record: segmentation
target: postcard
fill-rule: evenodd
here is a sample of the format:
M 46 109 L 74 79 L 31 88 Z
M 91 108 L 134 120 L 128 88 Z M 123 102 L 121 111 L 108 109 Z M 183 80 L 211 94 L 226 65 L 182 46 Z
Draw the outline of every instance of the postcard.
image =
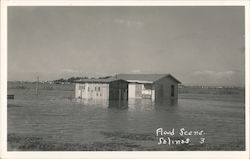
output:
M 249 1 L 128 1 L 22 1 L 10 1 L 1 2 L 1 158 L 8 158 L 191 158 L 249 158 L 249 22 Z

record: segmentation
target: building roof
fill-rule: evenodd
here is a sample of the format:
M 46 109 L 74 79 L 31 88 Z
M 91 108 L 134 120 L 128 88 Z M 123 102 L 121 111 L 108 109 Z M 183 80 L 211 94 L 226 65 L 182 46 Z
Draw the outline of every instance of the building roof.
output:
M 128 81 L 128 82 L 145 83 L 153 83 L 163 78 L 168 76 L 169 77 L 176 81 L 178 83 L 182 83 L 170 74 L 117 74 L 115 77 L 118 79 L 122 79 Z
M 133 83 L 153 83 L 165 77 L 169 77 L 176 81 L 178 83 L 182 83 L 170 74 L 118 74 L 109 78 L 101 79 L 82 79 L 74 82 L 77 83 L 109 83 L 115 81 L 120 80 Z
M 83 79 L 75 81 L 75 83 L 110 83 L 111 82 L 120 80 L 125 81 L 125 80 L 114 78 L 116 77 L 109 77 L 111 78 L 101 79 Z

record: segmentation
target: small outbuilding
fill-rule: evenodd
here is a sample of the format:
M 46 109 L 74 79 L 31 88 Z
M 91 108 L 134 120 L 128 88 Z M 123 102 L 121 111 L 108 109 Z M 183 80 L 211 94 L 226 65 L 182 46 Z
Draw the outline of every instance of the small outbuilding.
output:
M 115 78 L 120 79 L 127 81 L 128 83 L 128 97 L 129 99 L 134 98 L 148 98 L 153 100 L 164 99 L 178 99 L 178 86 L 181 82 L 174 77 L 170 74 L 119 74 L 115 76 L 117 77 Z
M 120 79 L 112 78 L 113 77 L 106 79 L 84 79 L 77 81 L 76 80 L 75 89 L 75 96 L 76 98 L 87 99 L 100 99 L 119 100 L 127 100 L 128 98 L 128 82 L 124 80 Z

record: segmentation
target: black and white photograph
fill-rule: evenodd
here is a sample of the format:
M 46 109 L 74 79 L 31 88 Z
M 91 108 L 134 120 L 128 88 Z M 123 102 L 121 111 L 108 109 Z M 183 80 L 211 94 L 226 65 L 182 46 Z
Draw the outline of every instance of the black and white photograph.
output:
M 95 151 L 199 151 L 246 151 L 246 85 L 245 6 L 152 6 L 111 6 L 93 6 L 7 6 L 7 94 L 7 152 L 60 151 L 80 152 Z

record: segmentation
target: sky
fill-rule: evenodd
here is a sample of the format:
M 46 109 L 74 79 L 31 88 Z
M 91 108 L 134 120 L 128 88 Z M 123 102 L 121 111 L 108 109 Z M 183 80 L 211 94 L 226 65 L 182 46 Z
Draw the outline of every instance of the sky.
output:
M 145 7 L 125 6 L 115 7 L 103 6 L 51 7 L 53 6 L 39 7 L 30 6 L 28 7 L 8 7 L 8 80 L 27 80 L 34 81 L 38 75 L 41 80 L 52 80 L 60 78 L 68 78 L 74 76 L 81 76 L 96 77 L 112 75 L 119 73 L 170 73 L 186 85 L 231 86 L 244 86 L 245 80 L 245 47 L 245 38 L 244 7 L 230 7 L 206 6 L 201 7 L 165 6 L 151 6 Z

